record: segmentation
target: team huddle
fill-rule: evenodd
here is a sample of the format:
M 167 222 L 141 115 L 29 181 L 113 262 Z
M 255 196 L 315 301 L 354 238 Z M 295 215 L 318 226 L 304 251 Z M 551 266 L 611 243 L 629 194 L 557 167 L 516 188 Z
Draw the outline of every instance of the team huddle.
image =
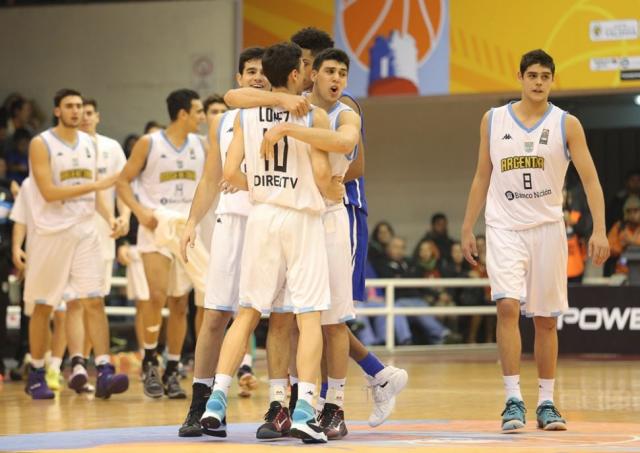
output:
M 127 234 L 131 212 L 140 221 L 135 252 L 144 273 L 134 292 L 139 304 L 143 348 L 143 393 L 152 398 L 187 398 L 179 383 L 178 368 L 186 330 L 187 296 L 193 288 L 202 318 L 196 346 L 191 402 L 178 436 L 227 436 L 227 398 L 235 373 L 246 396 L 258 385 L 246 361 L 251 335 L 263 315 L 269 315 L 267 350 L 269 406 L 256 435 L 259 440 L 293 436 L 307 443 L 321 443 L 348 435 L 344 411 L 346 375 L 350 357 L 361 367 L 375 398 L 369 425 L 378 426 L 388 418 L 408 378 L 405 370 L 382 364 L 349 330 L 346 323 L 355 318 L 354 301 L 365 301 L 364 275 L 367 235 L 363 172 L 363 121 L 359 105 L 345 92 L 350 62 L 346 53 L 333 47 L 331 36 L 320 30 L 305 27 L 287 43 L 244 49 L 238 60 L 237 88 L 226 93 L 225 102 L 236 109 L 211 117 L 206 138 L 196 135 L 206 115 L 198 94 L 185 89 L 172 92 L 167 99 L 170 126 L 141 137 L 126 163 L 121 149 L 95 131 L 96 121 L 80 132 L 81 119 L 96 114 L 97 106 L 73 90 L 60 90 L 54 101 L 58 125 L 36 137 L 30 147 L 31 177 L 23 184 L 12 218 L 27 227 L 25 304 L 30 315 L 32 368 L 27 389 L 34 399 L 53 398 L 43 365 L 51 311 L 66 310 L 66 340 L 72 368 L 68 386 L 79 393 L 93 390 L 88 382 L 86 358 L 92 348 L 97 368 L 96 397 L 105 398 L 128 390 L 128 376 L 117 373 L 110 362 L 108 328 L 103 299 L 109 291 L 115 238 Z M 501 427 L 506 431 L 524 427 L 526 413 L 519 386 L 520 343 L 517 322 L 520 311 L 535 318 L 540 391 L 537 413 L 539 428 L 566 429 L 566 423 L 552 403 L 557 350 L 555 318 L 566 309 L 566 254 L 551 259 L 549 254 L 567 248 L 559 194 L 570 157 L 583 177 L 596 227 L 590 248 L 596 262 L 603 261 L 608 252 L 600 235 L 601 194 L 579 122 L 546 101 L 555 68 L 550 57 L 533 52 L 521 66 L 524 100 L 491 111 L 482 119 L 480 160 L 469 199 L 462 244 L 468 261 L 475 263 L 474 224 L 486 199 L 488 263 L 493 299 L 498 302 L 498 342 L 507 397 Z M 157 350 L 164 306 L 169 308 L 167 327 L 168 358 L 161 376 Z M 14 239 L 14 255 L 20 255 L 24 234 Z M 52 355 L 61 361 L 65 345 L 56 343 Z M 212 233 L 204 230 L 213 214 L 215 219 Z M 531 105 L 545 107 L 543 112 L 524 109 Z

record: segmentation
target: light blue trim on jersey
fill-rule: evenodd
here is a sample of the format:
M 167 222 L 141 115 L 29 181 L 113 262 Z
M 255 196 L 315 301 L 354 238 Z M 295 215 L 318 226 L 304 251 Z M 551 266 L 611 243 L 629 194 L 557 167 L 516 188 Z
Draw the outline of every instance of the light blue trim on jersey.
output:
M 307 117 L 307 124 L 309 128 L 313 127 L 313 110 L 312 110 L 308 112 Z
M 552 103 L 548 102 L 548 108 L 545 113 L 536 124 L 534 124 L 532 128 L 527 128 L 518 118 L 513 110 L 512 106 L 514 102 L 514 100 L 508 104 L 508 111 L 513 119 L 519 127 L 528 133 L 530 133 L 537 129 L 544 121 L 549 114 L 550 114 L 554 107 Z
M 489 112 L 488 119 L 488 138 L 489 144 L 491 139 L 492 122 L 492 118 L 494 110 L 492 107 Z
M 561 120 L 561 133 L 564 151 L 565 152 L 565 156 L 569 161 L 571 160 L 571 156 L 569 150 L 566 135 L 566 117 L 567 113 L 566 111 L 562 113 Z
M 69 148 L 74 151 L 76 150 L 80 142 L 80 137 L 78 133 L 76 131 L 76 140 L 74 144 L 70 145 L 59 137 L 53 130 L 53 128 L 48 129 L 48 130 L 54 138 L 58 140 L 61 143 L 68 148 Z
M 178 153 L 181 153 L 188 146 L 189 140 L 189 135 L 191 134 L 187 134 L 187 135 L 184 142 L 180 148 L 179 149 L 175 147 L 173 143 L 171 142 L 166 134 L 165 130 L 164 129 L 159 132 L 164 139 L 171 147 L 173 149 Z
M 241 109 L 239 113 L 240 117 L 240 126 L 243 130 L 244 128 L 244 115 L 245 109 Z
M 220 142 L 221 132 L 222 127 L 229 111 L 226 111 L 222 116 L 219 123 L 216 134 L 216 139 L 217 141 L 219 146 L 220 146 Z
M 356 319 L 356 315 L 355 314 L 351 314 L 346 316 L 345 316 L 339 319 L 339 323 L 344 323 L 348 321 Z
M 44 143 L 47 149 L 49 157 L 51 157 L 51 150 L 50 146 L 43 133 L 39 134 L 39 135 Z
M 212 310 L 227 312 L 234 312 L 236 311 L 233 306 L 217 305 L 212 306 L 214 307 L 204 307 L 205 309 Z
M 337 101 L 327 112 L 328 115 L 331 115 L 342 103 L 339 101 Z

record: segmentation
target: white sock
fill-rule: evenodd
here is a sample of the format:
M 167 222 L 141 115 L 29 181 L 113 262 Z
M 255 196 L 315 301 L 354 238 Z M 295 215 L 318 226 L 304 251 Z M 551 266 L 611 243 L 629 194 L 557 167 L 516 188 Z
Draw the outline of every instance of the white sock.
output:
M 227 396 L 232 382 L 232 377 L 228 375 L 220 374 L 216 374 L 214 382 L 213 391 L 219 390 L 223 392 L 225 396 Z
M 44 358 L 40 359 L 33 359 L 32 357 L 31 362 L 32 367 L 37 369 L 44 368 L 45 366 L 45 360 Z
M 287 379 L 269 379 L 269 394 L 270 402 L 275 402 L 284 403 L 286 396 Z
M 336 379 L 329 377 L 328 380 L 328 389 L 326 398 L 326 402 L 328 403 L 337 405 L 338 407 L 342 407 L 344 403 L 344 391 L 346 382 L 346 378 L 344 379 Z
M 108 354 L 105 354 L 98 356 L 95 358 L 95 362 L 96 366 L 98 366 L 108 364 L 110 363 L 110 357 Z
M 298 399 L 303 400 L 313 407 L 313 398 L 315 393 L 316 385 L 313 383 L 298 381 Z
M 538 379 L 539 389 L 538 406 L 544 401 L 549 401 L 553 402 L 554 387 L 555 379 Z
M 207 378 L 197 378 L 194 376 L 192 384 L 193 383 L 194 384 L 199 383 L 207 385 L 207 387 L 211 388 L 214 384 L 214 379 L 213 377 Z
M 170 361 L 174 361 L 178 362 L 180 361 L 181 355 L 179 354 L 167 354 L 167 360 Z
M 289 377 L 289 381 L 291 385 L 292 386 L 299 383 L 298 377 L 291 375 Z
M 251 354 L 245 354 L 242 361 L 241 366 L 241 367 L 244 366 L 252 367 L 252 362 L 253 358 L 252 358 Z
M 520 375 L 513 375 L 511 376 L 503 376 L 503 379 L 506 396 L 506 401 L 510 398 L 514 397 L 520 400 L 523 400 L 520 388 Z
M 143 345 L 144 349 L 156 349 L 158 345 L 158 343 L 156 342 L 154 343 L 149 343 L 151 344 L 144 343 Z
M 62 358 L 60 357 L 52 357 L 49 364 L 49 368 L 54 370 L 58 372 L 60 372 L 62 362 Z

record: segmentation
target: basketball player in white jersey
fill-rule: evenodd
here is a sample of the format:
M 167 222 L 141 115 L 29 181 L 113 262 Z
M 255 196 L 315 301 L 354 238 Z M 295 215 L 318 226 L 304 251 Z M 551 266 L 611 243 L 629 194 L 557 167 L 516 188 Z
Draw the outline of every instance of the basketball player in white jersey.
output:
M 260 314 L 288 308 L 274 303 L 286 282 L 286 289 L 290 294 L 290 308 L 297 316 L 300 332 L 298 363 L 301 395 L 294 412 L 291 434 L 308 442 L 326 442 L 326 436 L 317 422 L 312 404 L 315 382 L 320 370 L 320 358 L 318 352 L 322 350 L 320 315 L 330 304 L 327 258 L 321 215 L 325 207 L 321 192 L 337 202 L 344 193 L 342 183 L 333 184 L 327 155 L 296 140 L 285 138 L 277 144 L 273 159 L 264 159 L 259 153 L 264 132 L 281 121 L 292 121 L 306 125 L 328 128 L 328 117 L 320 108 L 305 118 L 296 120 L 289 112 L 271 108 L 255 108 L 239 112 L 234 125 L 234 134 L 224 167 L 224 178 L 236 187 L 248 188 L 253 205 L 247 221 L 240 284 L 240 308 L 237 317 L 224 340 L 216 373 L 214 387 L 201 422 L 204 428 L 220 429 L 225 423 L 228 390 L 232 379 L 231 375 L 241 360 L 243 346 L 260 319 Z M 263 57 L 264 72 L 275 91 L 298 93 L 302 91 L 301 50 L 296 44 L 282 43 L 268 48 Z M 240 168 L 244 159 L 246 163 L 246 176 Z
M 372 353 L 349 331 L 349 353 L 362 369 L 372 391 L 374 407 L 369 419 L 369 425 L 373 427 L 380 425 L 389 417 L 395 407 L 396 397 L 404 388 L 408 379 L 407 371 L 391 366 L 386 366 Z M 356 158 L 351 163 L 344 180 L 347 185 L 355 185 L 353 192 L 356 196 L 352 198 L 347 190 L 345 202 L 353 213 L 352 231 L 350 235 L 354 239 L 352 243 L 353 279 L 353 299 L 362 301 L 364 297 L 363 269 L 366 259 L 366 200 L 363 207 L 364 195 L 360 180 L 364 172 L 364 152 L 362 130 Z M 290 412 L 292 411 L 297 399 L 297 378 L 295 374 L 295 348 L 288 355 L 281 346 L 290 342 L 290 326 L 294 325 L 286 314 L 276 314 L 269 319 L 269 334 L 267 338 L 267 354 L 269 358 L 270 374 L 279 375 L 285 367 L 289 368 L 291 385 Z M 229 105 L 246 108 L 261 106 L 278 106 L 299 116 L 305 114 L 311 106 L 307 97 L 283 93 L 260 91 L 249 88 L 238 88 L 225 93 L 225 100 Z M 332 48 L 334 43 L 330 35 L 323 31 L 311 26 L 298 31 L 290 39 L 302 48 L 304 79 L 304 90 L 313 90 L 313 81 L 311 75 L 316 56 L 325 49 Z M 268 417 L 278 422 L 267 422 L 260 429 L 266 430 L 266 435 L 274 435 L 273 430 L 282 424 L 287 415 L 281 410 L 278 414 Z M 343 91 L 340 101 L 350 107 L 362 117 L 362 112 L 359 106 L 349 94 Z M 320 393 L 320 402 L 324 399 L 328 390 L 328 382 L 323 382 Z M 286 362 L 290 355 L 291 363 Z M 296 343 L 294 334 L 292 344 Z
M 83 99 L 83 118 L 80 129 L 91 136 L 96 146 L 98 155 L 97 173 L 101 177 L 110 176 L 119 174 L 126 162 L 126 157 L 121 146 L 116 140 L 97 133 L 97 127 L 101 120 L 101 116 L 97 106 L 97 101 L 93 99 Z M 113 262 L 115 258 L 115 240 L 111 235 L 110 229 L 102 217 L 96 214 L 96 222 L 101 242 L 104 261 L 104 274 L 105 278 L 104 297 L 110 293 L 113 268 Z M 122 235 L 126 235 L 128 231 L 131 211 L 120 199 L 116 199 L 115 187 L 111 187 L 103 192 L 104 201 L 110 214 L 115 218 Z M 116 200 L 119 214 L 116 218 Z
M 327 250 L 331 296 L 331 308 L 322 313 L 321 320 L 326 348 L 325 352 L 328 377 L 328 389 L 327 398 L 319 418 L 322 427 L 329 440 L 340 439 L 347 434 L 343 408 L 349 350 L 349 336 L 346 321 L 355 319 L 355 310 L 352 296 L 350 238 L 349 220 L 345 206 L 341 201 L 337 203 L 328 201 L 323 220 Z M 343 179 L 356 154 L 356 147 L 360 139 L 360 117 L 349 107 L 339 101 L 347 82 L 349 67 L 349 58 L 342 50 L 330 48 L 319 53 L 314 59 L 312 77 L 314 83 L 312 91 L 307 98 L 312 105 L 322 108 L 329 114 L 330 130 L 304 127 L 293 123 L 283 122 L 266 131 L 262 145 L 262 152 L 270 158 L 273 153 L 274 145 L 285 136 L 297 139 L 329 153 L 332 176 Z M 272 401 L 267 415 L 273 415 L 274 420 L 267 420 L 261 428 L 273 436 L 277 432 L 276 427 L 277 412 L 282 409 L 286 384 L 286 367 L 281 382 L 282 390 L 270 393 L 280 396 L 280 400 Z M 271 378 L 272 387 L 276 379 Z M 261 438 L 260 428 L 257 437 Z
M 35 231 L 35 226 L 31 210 L 33 186 L 28 176 L 22 183 L 11 210 L 10 218 L 13 222 L 12 241 L 12 260 L 15 267 L 23 277 L 26 273 L 28 256 L 35 254 L 31 245 Z M 49 388 L 54 391 L 60 390 L 62 378 L 61 373 L 62 362 L 66 348 L 65 318 L 66 305 L 63 301 L 54 311 L 50 350 L 51 356 L 46 371 L 46 381 Z M 33 313 L 35 302 L 31 300 L 24 300 L 25 315 L 29 316 Z
M 237 311 L 239 295 L 240 263 L 247 217 L 251 207 L 248 192 L 242 191 L 235 193 L 221 193 L 216 209 L 217 221 L 211 244 L 211 252 L 207 275 L 207 287 L 205 297 L 203 325 L 196 343 L 192 399 L 190 408 L 185 421 L 179 431 L 180 437 L 193 437 L 202 435 L 200 421 L 213 385 L 215 371 L 225 330 L 233 313 Z M 187 245 L 195 243 L 196 227 L 216 201 L 222 176 L 222 169 L 233 134 L 233 125 L 240 110 L 233 110 L 221 115 L 214 116 L 209 125 L 209 147 L 203 176 L 196 191 L 182 240 L 184 259 L 188 260 Z M 270 85 L 264 74 L 261 61 L 264 49 L 256 46 L 244 50 L 240 55 L 236 79 L 239 86 L 268 90 Z M 211 432 L 206 429 L 205 434 L 217 435 L 218 431 Z
M 186 399 L 186 394 L 180 386 L 178 378 L 178 367 L 186 330 L 187 296 L 193 286 L 181 263 L 168 249 L 157 247 L 154 240 L 154 231 L 158 224 L 154 211 L 161 209 L 186 217 L 198 183 L 203 171 L 206 144 L 195 134 L 205 118 L 203 107 L 197 93 L 191 90 L 181 89 L 170 93 L 166 100 L 171 123 L 167 128 L 142 137 L 136 144 L 117 182 L 118 194 L 137 217 L 140 224 L 137 240 L 137 249 L 141 253 L 150 292 L 150 300 L 142 304 L 145 330 L 143 367 L 144 377 L 143 389 L 146 396 L 159 399 L 165 392 L 170 399 Z M 162 309 L 167 303 L 170 313 L 167 325 L 168 359 L 162 380 L 159 374 L 156 353 L 159 333 L 162 321 Z M 137 191 L 139 200 L 135 197 L 130 183 L 138 177 Z
M 571 159 L 581 178 L 593 219 L 593 234 L 589 241 L 589 253 L 595 265 L 601 265 L 609 255 L 609 245 L 606 237 L 603 194 L 581 125 L 578 119 L 548 102 L 555 71 L 554 59 L 542 50 L 534 50 L 522 56 L 518 78 L 522 86 L 521 100 L 491 110 L 484 115 L 481 123 L 478 165 L 471 187 L 462 232 L 462 247 L 467 260 L 475 266 L 478 255 L 473 227 L 485 202 L 487 269 L 490 279 L 492 298 L 497 304 L 498 313 L 497 338 L 506 395 L 506 406 L 502 415 L 502 430 L 511 431 L 525 427 L 525 407 L 520 389 L 520 370 L 521 341 L 519 327 L 519 314 L 533 318 L 535 329 L 534 353 L 538 372 L 539 394 L 536 413 L 538 427 L 547 430 L 566 430 L 566 423 L 554 405 L 553 396 L 558 351 L 557 318 L 568 309 L 567 290 L 567 256 L 568 250 L 562 207 L 562 190 L 568 164 Z
M 30 346 L 33 368 L 30 373 L 28 390 L 34 399 L 51 398 L 52 394 L 44 381 L 44 352 L 50 312 L 64 299 L 67 303 L 66 325 L 68 348 L 72 363 L 72 373 L 68 386 L 80 393 L 88 380 L 83 356 L 84 336 L 83 314 L 86 309 L 91 328 L 86 334 L 90 335 L 95 352 L 98 374 L 96 397 L 109 398 L 110 394 L 124 392 L 128 387 L 127 375 L 116 375 L 109 356 L 109 335 L 102 294 L 104 279 L 99 239 L 95 227 L 94 216 L 97 208 L 115 232 L 115 220 L 101 203 L 96 203 L 96 192 L 113 186 L 116 177 L 97 178 L 95 146 L 88 135 L 78 130 L 82 117 L 83 102 L 80 93 L 74 90 L 62 89 L 54 97 L 54 112 L 59 124 L 44 132 L 32 140 L 29 151 L 31 177 L 34 185 L 32 211 L 36 230 L 31 244 L 38 253 L 31 256 L 25 286 L 25 300 L 33 300 L 36 305 L 30 321 Z
M 206 120 L 207 124 L 211 124 L 215 118 L 229 110 L 228 106 L 225 103 L 223 97 L 218 94 L 214 93 L 208 97 L 203 101 L 203 105 L 206 116 Z

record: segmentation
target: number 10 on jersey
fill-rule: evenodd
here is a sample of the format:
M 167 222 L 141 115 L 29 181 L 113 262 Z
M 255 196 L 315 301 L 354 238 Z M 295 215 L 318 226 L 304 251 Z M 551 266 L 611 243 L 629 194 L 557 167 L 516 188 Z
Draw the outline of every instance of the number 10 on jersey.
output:
M 283 139 L 284 145 L 283 147 L 282 160 L 280 160 L 280 155 L 278 143 L 274 143 L 274 171 L 277 172 L 287 173 L 287 168 L 288 154 L 289 150 L 288 137 L 284 135 Z M 265 158 L 265 171 L 269 171 L 270 167 L 269 160 Z M 263 128 L 263 136 L 268 129 Z

